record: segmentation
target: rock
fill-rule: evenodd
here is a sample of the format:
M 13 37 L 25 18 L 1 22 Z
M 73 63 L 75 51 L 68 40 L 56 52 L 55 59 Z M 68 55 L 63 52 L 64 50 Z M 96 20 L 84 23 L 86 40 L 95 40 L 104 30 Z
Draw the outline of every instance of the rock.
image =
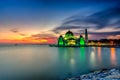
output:
M 116 69 L 111 69 L 110 72 L 112 72 L 116 71 Z
M 92 80 L 90 79 L 95 80 L 112 80 L 110 79 L 115 80 L 120 80 L 120 69 L 113 69 L 109 70 L 105 69 L 106 70 L 97 71 L 87 74 L 82 75 L 78 77 L 69 79 L 67 80 Z

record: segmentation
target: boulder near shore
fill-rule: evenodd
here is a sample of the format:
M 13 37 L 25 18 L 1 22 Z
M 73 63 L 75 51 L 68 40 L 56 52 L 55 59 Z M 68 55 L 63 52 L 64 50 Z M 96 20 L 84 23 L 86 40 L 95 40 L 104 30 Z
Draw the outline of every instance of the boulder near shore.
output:
M 91 72 L 93 73 L 86 74 L 79 76 L 71 78 L 65 79 L 68 80 L 120 80 L 120 69 L 108 69 L 110 70 L 106 69 L 102 69 L 104 70 L 97 71 Z

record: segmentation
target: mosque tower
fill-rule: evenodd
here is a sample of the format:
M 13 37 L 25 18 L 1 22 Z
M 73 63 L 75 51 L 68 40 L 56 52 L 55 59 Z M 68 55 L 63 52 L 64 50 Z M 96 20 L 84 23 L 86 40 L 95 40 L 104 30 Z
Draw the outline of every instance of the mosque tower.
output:
M 88 40 L 88 36 L 87 27 L 85 30 L 85 41 L 87 44 Z

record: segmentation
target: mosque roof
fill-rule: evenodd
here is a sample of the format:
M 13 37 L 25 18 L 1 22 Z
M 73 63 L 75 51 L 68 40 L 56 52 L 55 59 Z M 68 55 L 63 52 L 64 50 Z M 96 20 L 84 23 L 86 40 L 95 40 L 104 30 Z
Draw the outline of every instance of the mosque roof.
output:
M 72 33 L 69 29 L 68 33 L 67 31 L 65 35 L 73 35 L 73 31 Z

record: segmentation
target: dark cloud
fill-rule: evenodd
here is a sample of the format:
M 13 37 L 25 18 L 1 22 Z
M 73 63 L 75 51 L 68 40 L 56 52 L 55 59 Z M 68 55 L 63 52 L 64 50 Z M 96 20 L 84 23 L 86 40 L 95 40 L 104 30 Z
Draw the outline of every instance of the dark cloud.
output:
M 115 5 L 117 6 L 113 7 L 103 10 L 99 12 L 97 12 L 91 15 L 82 17 L 83 16 L 78 15 L 74 15 L 64 20 L 63 24 L 60 24 L 62 25 L 58 27 L 53 30 L 53 32 L 58 33 L 62 31 L 62 30 L 75 29 L 79 30 L 87 28 L 89 29 L 93 28 L 97 30 L 107 28 L 113 28 L 117 30 L 115 31 L 117 32 L 110 31 L 112 32 L 107 32 L 107 31 L 102 33 L 101 31 L 101 33 L 97 32 L 90 32 L 90 34 L 110 34 L 108 35 L 113 34 L 120 34 L 120 33 L 117 29 L 120 29 L 120 9 L 119 5 Z
M 51 34 L 43 34 L 39 33 L 37 34 L 31 35 L 30 38 L 33 39 L 37 40 L 42 39 L 48 39 L 53 38 L 51 39 L 56 39 L 55 35 Z
M 103 28 L 107 26 L 111 26 L 112 27 L 112 26 L 119 25 L 120 24 L 120 7 L 119 6 L 117 7 L 112 8 L 96 13 L 90 16 L 91 19 L 91 21 L 90 21 L 91 23 L 94 22 L 97 23 L 99 25 L 97 26 L 98 28 Z M 96 20 L 97 22 L 95 22 Z M 111 25 L 113 25 L 111 26 Z
M 14 28 L 10 30 L 11 32 L 15 33 L 19 33 L 19 32 L 18 28 Z
M 21 33 L 18 35 L 25 36 L 26 36 L 26 34 Z
M 18 28 L 14 28 L 10 30 L 12 32 L 18 35 L 22 36 L 26 36 L 26 34 L 20 32 Z
M 93 35 L 99 36 L 97 35 L 102 36 L 107 36 L 112 35 L 116 35 L 120 34 L 120 31 L 107 32 L 94 32 L 88 31 L 88 34 Z M 84 30 L 79 30 L 78 32 L 74 32 L 75 36 L 76 35 L 84 34 L 85 33 Z
M 113 32 L 87 32 L 90 34 L 103 35 L 116 35 L 120 34 L 120 31 L 115 31 Z

